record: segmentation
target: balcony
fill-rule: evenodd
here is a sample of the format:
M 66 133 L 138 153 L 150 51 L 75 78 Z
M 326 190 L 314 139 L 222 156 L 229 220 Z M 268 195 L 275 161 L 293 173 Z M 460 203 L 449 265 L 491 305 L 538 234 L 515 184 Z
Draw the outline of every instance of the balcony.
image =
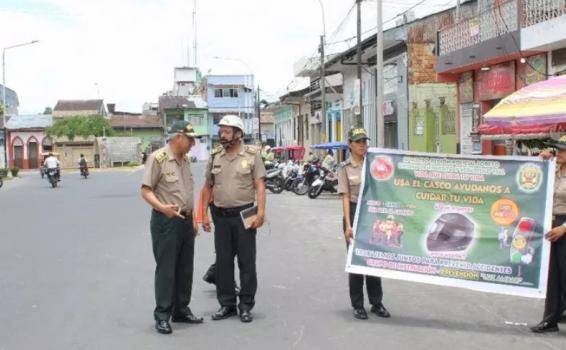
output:
M 443 56 L 465 48 L 470 47 L 518 30 L 519 29 L 518 12 L 518 0 L 512 0 L 505 2 L 498 6 L 493 6 L 485 10 L 478 15 L 464 20 L 445 28 L 438 33 L 438 42 L 439 56 Z
M 541 50 L 548 51 L 566 46 L 566 39 L 564 33 L 566 33 L 566 0 L 523 0 L 523 13 L 521 27 L 521 50 Z

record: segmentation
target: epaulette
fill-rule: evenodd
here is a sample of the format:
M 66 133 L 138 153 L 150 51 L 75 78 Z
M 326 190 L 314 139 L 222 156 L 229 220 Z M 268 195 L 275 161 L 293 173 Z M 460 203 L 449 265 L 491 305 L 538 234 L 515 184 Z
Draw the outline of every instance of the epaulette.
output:
M 185 153 L 184 158 L 185 161 L 189 161 L 190 159 L 188 154 L 186 154 Z
M 166 151 L 161 151 L 156 154 L 155 159 L 158 163 L 162 163 L 163 162 L 168 158 L 167 153 Z
M 253 155 L 257 154 L 257 148 L 256 148 L 252 146 L 246 145 L 244 148 L 244 150 L 248 153 L 249 153 Z
M 218 154 L 219 153 L 223 150 L 223 146 L 219 145 L 220 146 L 216 146 L 212 151 L 212 155 Z
M 352 160 L 348 159 L 346 160 L 342 162 L 341 162 L 339 166 L 343 168 L 344 167 L 345 167 L 350 164 L 351 164 L 351 161 Z

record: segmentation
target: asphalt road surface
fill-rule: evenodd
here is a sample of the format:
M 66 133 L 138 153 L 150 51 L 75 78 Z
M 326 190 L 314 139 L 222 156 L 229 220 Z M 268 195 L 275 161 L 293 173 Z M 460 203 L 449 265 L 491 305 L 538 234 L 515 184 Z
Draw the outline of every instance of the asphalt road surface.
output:
M 206 317 L 202 325 L 173 325 L 173 334 L 168 336 L 155 333 L 152 313 L 154 306 L 153 281 L 154 266 L 149 229 L 149 208 L 139 196 L 141 170 L 127 171 L 93 172 L 88 180 L 81 179 L 77 173 L 64 174 L 60 188 L 53 189 L 36 173 L 26 173 L 19 179 L 6 182 L 0 193 L 0 350 L 51 349 L 346 349 L 566 349 L 566 322 L 559 334 L 533 335 L 526 327 L 540 321 L 544 301 L 384 279 L 384 303 L 392 314 L 391 319 L 380 319 L 371 313 L 368 321 L 353 320 L 348 295 L 347 276 L 344 272 L 346 248 L 342 237 L 340 203 L 336 196 L 324 195 L 315 200 L 288 193 L 268 196 L 268 221 L 258 234 L 258 291 L 252 324 L 242 324 L 237 317 L 214 322 L 209 318 L 218 307 L 214 288 L 200 279 L 213 259 L 213 236 L 202 232 L 196 242 L 194 287 L 191 307 L 194 313 Z M 203 164 L 197 164 L 193 167 L 200 187 Z

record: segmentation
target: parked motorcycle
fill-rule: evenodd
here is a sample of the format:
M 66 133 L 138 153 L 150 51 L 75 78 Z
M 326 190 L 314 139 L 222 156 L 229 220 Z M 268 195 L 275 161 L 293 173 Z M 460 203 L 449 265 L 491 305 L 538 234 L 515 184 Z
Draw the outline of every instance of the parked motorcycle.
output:
M 308 192 L 308 197 L 312 199 L 316 198 L 324 191 L 332 193 L 337 193 L 338 179 L 337 175 L 333 172 L 329 171 L 324 171 L 322 175 L 313 182 Z
M 293 192 L 298 195 L 303 195 L 307 194 L 312 184 L 320 175 L 319 165 L 316 163 L 306 163 L 303 170 L 304 174 L 302 181 L 298 182 L 294 188 L 293 187 Z
M 283 163 L 279 166 L 275 167 L 270 170 L 268 170 L 265 178 L 265 182 L 266 188 L 272 192 L 277 194 L 282 192 L 284 188 L 284 179 L 282 175 L 282 171 Z
M 58 169 L 54 168 L 49 168 L 51 169 L 47 169 L 46 173 L 48 182 L 51 184 L 52 188 L 56 188 L 59 182 Z

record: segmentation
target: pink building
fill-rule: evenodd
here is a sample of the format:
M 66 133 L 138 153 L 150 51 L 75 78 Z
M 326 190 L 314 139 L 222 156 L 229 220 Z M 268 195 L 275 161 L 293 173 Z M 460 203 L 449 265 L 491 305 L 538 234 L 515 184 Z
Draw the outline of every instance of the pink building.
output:
M 6 126 L 8 131 L 8 161 L 9 167 L 17 166 L 21 169 L 34 169 L 39 168 L 44 158 L 42 153 L 52 151 L 52 142 L 46 133 L 46 129 L 52 125 L 52 115 L 22 115 L 11 117 Z

